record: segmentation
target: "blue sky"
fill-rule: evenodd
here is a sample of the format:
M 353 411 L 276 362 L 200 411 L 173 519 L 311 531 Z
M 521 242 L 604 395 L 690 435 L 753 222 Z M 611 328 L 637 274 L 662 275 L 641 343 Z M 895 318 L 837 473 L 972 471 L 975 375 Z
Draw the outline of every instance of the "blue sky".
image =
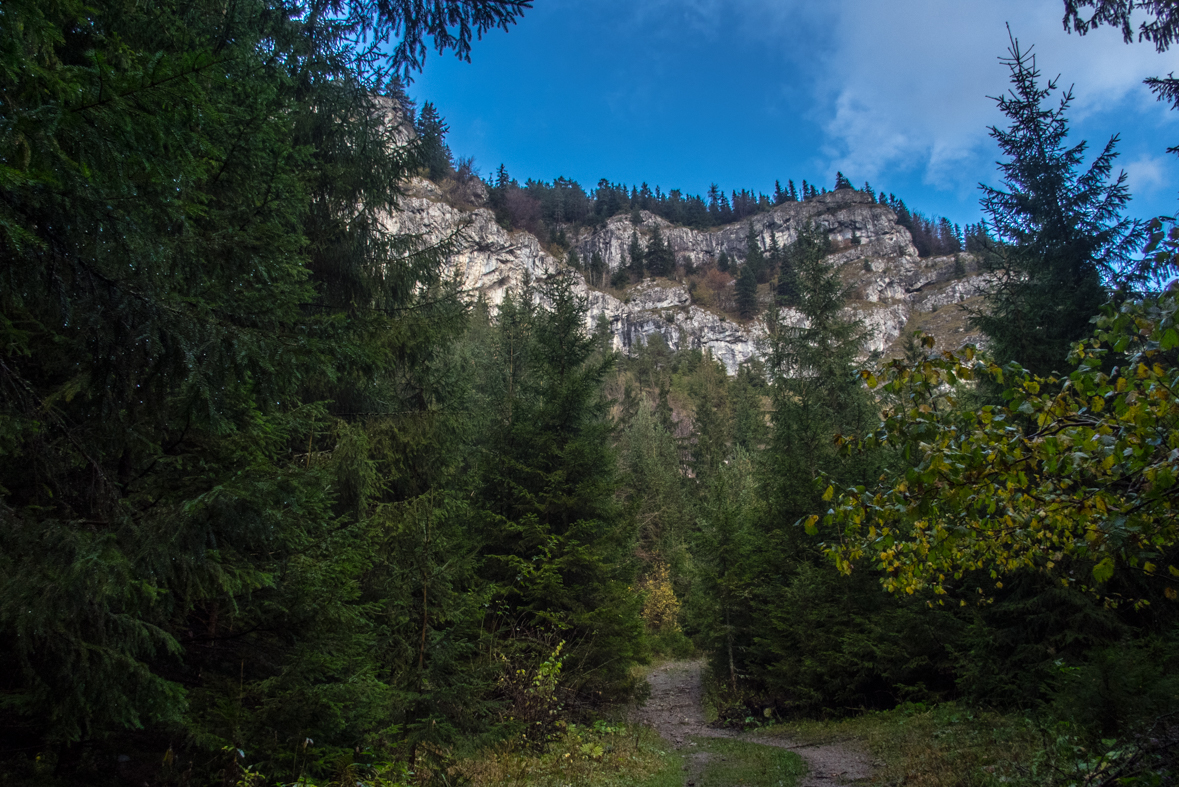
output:
M 509 32 L 495 31 L 474 46 L 471 64 L 433 54 L 408 91 L 418 102 L 433 101 L 450 124 L 449 144 L 456 155 L 472 156 L 485 177 L 503 163 L 516 179 L 572 177 L 590 189 L 600 179 L 704 193 L 714 181 L 727 191 L 746 187 L 771 193 L 775 179 L 833 185 L 836 171 L 903 197 L 911 208 L 964 223 L 979 219 L 977 183 L 1000 184 L 993 164 L 999 156 L 986 127 L 1005 121 L 990 98 L 1008 89 L 1008 71 L 997 59 L 1007 50 L 1007 23 L 1024 46 L 1033 45 L 1041 72 L 1074 87 L 1070 141 L 1086 140 L 1098 150 L 1113 133 L 1121 133 L 1119 166 L 1129 174 L 1132 216 L 1150 216 L 1179 211 L 1179 158 L 1164 151 L 1179 142 L 1179 113 L 1157 102 L 1141 83 L 1143 77 L 1179 71 L 1179 47 L 1160 55 L 1148 44 L 1124 44 L 1116 30 L 1106 29 L 1081 37 L 1063 32 L 1061 0 L 724 0 L 539 0 Z

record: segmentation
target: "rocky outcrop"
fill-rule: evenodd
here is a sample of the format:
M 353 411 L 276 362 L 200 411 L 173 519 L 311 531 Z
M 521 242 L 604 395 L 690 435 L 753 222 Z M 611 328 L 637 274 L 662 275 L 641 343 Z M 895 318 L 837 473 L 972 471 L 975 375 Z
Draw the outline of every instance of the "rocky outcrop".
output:
M 848 307 L 865 323 L 869 336 L 862 354 L 899 354 L 899 339 L 921 314 L 979 298 L 987 284 L 968 255 L 921 259 L 891 210 L 859 192 L 843 189 L 800 203 L 788 203 L 743 222 L 707 232 L 674 226 L 645 211 L 636 226 L 629 216 L 619 216 L 575 239 L 574 247 L 585 261 L 598 251 L 612 271 L 624 263 L 633 232 L 646 239 L 657 225 L 681 264 L 708 265 L 724 251 L 737 260 L 745 257 L 750 226 L 765 250 L 775 239 L 782 247 L 794 241 L 800 229 L 811 224 L 826 231 L 834 247 L 828 263 L 840 268 L 854 298 Z M 526 280 L 544 279 L 564 266 L 529 233 L 504 231 L 487 209 L 455 207 L 441 189 L 428 181 L 417 179 L 410 184 L 399 211 L 387 218 L 389 229 L 418 236 L 424 244 L 441 244 L 446 250 L 449 273 L 458 279 L 464 293 L 473 300 L 481 295 L 494 309 L 509 290 L 520 288 Z M 760 320 L 743 323 L 693 304 L 686 283 L 651 279 L 629 289 L 622 298 L 590 288 L 579 276 L 578 286 L 588 300 L 587 329 L 607 322 L 617 350 L 628 353 L 658 333 L 671 349 L 696 348 L 708 351 L 733 374 L 742 363 L 759 354 L 767 330 Z M 943 347 L 978 338 L 955 323 L 954 335 L 940 338 Z
M 472 299 L 482 295 L 493 308 L 499 305 L 509 290 L 519 290 L 527 279 L 537 280 L 552 274 L 561 264 L 543 249 L 535 236 L 525 232 L 508 232 L 497 223 L 492 212 L 485 209 L 463 210 L 446 202 L 442 191 L 428 180 L 417 178 L 412 181 L 398 211 L 387 217 L 387 227 L 393 231 L 418 236 L 425 246 L 442 244 L 446 252 L 448 274 L 458 279 L 463 292 Z
M 609 325 L 616 350 L 629 353 L 633 348 L 646 344 L 652 335 L 659 334 L 672 350 L 699 349 L 708 351 L 732 373 L 744 362 L 759 354 L 759 344 L 765 337 L 765 327 L 759 320 L 743 325 L 692 304 L 687 287 L 682 285 L 667 286 L 646 280 L 629 292 L 623 301 L 601 292 L 589 290 L 589 322 L 595 326 L 603 317 Z
M 890 208 L 878 204 L 866 193 L 847 189 L 823 194 L 808 201 L 786 203 L 738 223 L 708 231 L 677 227 L 647 211 L 640 212 L 638 225 L 629 215 L 613 217 L 601 228 L 584 231 L 573 244 L 582 259 L 588 260 L 597 252 L 612 272 L 626 264 L 631 236 L 636 232 L 645 243 L 657 226 L 680 264 L 699 267 L 716 261 L 723 250 L 732 258 L 740 260 L 746 257 L 750 227 L 763 249 L 768 250 L 775 239 L 779 245 L 785 246 L 797 240 L 798 232 L 809 224 L 826 232 L 833 245 L 832 264 L 841 264 L 866 257 L 918 257 L 907 230 L 896 223 L 896 216 Z

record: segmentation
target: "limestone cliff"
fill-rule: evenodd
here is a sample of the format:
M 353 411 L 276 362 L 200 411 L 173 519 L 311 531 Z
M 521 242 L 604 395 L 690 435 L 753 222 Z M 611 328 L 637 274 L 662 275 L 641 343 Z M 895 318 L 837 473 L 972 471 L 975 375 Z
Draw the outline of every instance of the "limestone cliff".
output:
M 827 261 L 839 268 L 852 289 L 851 308 L 871 332 L 863 354 L 897 354 L 905 327 L 922 327 L 938 337 L 940 345 L 954 347 L 980 338 L 968 330 L 960 304 L 976 300 L 986 284 L 968 255 L 919 259 L 907 230 L 897 224 L 894 212 L 862 193 L 844 189 L 800 203 L 787 203 L 740 223 L 707 232 L 676 226 L 643 211 L 636 226 L 628 215 L 615 217 L 599 228 L 584 231 L 572 241 L 583 261 L 598 252 L 612 271 L 623 265 L 633 232 L 646 239 L 657 225 L 681 264 L 703 266 L 715 260 L 723 250 L 737 260 L 745 256 L 750 225 L 765 250 L 774 238 L 785 247 L 808 222 L 826 231 L 835 249 Z M 455 251 L 449 258 L 450 272 L 459 279 L 467 297 L 483 296 L 494 308 L 508 290 L 520 287 L 526 278 L 541 279 L 564 266 L 529 233 L 504 231 L 489 210 L 454 207 L 435 184 L 416 178 L 398 213 L 388 217 L 390 229 L 420 235 L 426 243 L 452 239 Z M 672 280 L 649 280 L 619 293 L 591 290 L 579 276 L 579 286 L 589 299 L 588 328 L 607 320 L 617 349 L 626 353 L 658 332 L 671 348 L 700 348 L 710 352 L 733 373 L 742 362 L 758 354 L 766 326 L 759 320 L 740 322 L 693 303 L 685 283 Z M 790 311 L 782 316 L 788 320 L 799 318 Z
M 836 253 L 832 255 L 832 264 L 841 264 L 866 257 L 918 257 L 908 232 L 897 224 L 895 215 L 887 206 L 878 205 L 866 194 L 850 189 L 823 194 L 805 202 L 787 203 L 738 223 L 709 231 L 672 226 L 669 222 L 646 211 L 640 213 L 641 222 L 636 226 L 629 215 L 611 218 L 603 228 L 583 233 L 574 245 L 582 259 L 590 259 L 596 251 L 612 271 L 624 264 L 632 232 L 636 231 L 645 240 L 657 226 L 680 262 L 700 266 L 716 261 L 722 251 L 737 259 L 745 258 L 750 226 L 764 249 L 769 249 L 773 237 L 783 246 L 793 243 L 802 227 L 812 224 L 828 233 Z

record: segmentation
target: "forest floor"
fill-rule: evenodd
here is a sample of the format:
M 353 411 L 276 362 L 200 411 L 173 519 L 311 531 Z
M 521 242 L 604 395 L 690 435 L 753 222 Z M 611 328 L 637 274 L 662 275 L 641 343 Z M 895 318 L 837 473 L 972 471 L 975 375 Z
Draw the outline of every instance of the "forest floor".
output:
M 702 778 L 718 764 L 715 760 L 725 760 L 738 754 L 709 751 L 702 739 L 725 739 L 788 750 L 798 755 L 806 765 L 807 772 L 800 782 L 801 787 L 823 787 L 871 779 L 873 772 L 872 761 L 863 749 L 851 741 L 803 744 L 784 737 L 769 738 L 709 727 L 703 707 L 703 683 L 704 661 L 670 661 L 655 667 L 647 676 L 651 689 L 648 701 L 634 712 L 635 720 L 650 725 L 685 758 L 687 772 L 685 782 L 690 787 L 700 787 L 715 780 Z

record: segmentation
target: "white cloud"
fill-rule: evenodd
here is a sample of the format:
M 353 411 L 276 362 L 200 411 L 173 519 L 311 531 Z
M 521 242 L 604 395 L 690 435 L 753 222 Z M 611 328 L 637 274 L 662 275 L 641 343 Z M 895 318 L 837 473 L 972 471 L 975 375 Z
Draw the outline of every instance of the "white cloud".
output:
M 1025 48 L 1032 45 L 1045 78 L 1059 76 L 1062 89 L 1075 84 L 1075 99 L 1068 116 L 1074 122 L 1127 101 L 1136 111 L 1162 112 L 1141 82 L 1144 77 L 1179 69 L 1177 52 L 1158 55 L 1150 45 L 1125 45 L 1117 31 L 1105 28 L 1081 38 L 1062 30 L 1063 4 L 1056 0 L 1034 3 L 1023 0 L 991 0 L 985 4 L 945 0 L 843 0 L 834 47 L 823 60 L 818 117 L 830 140 L 825 151 L 832 172 L 839 169 L 855 178 L 872 177 L 901 168 L 919 170 L 928 184 L 945 189 L 972 190 L 975 182 L 989 173 L 993 150 L 987 134 L 988 125 L 1003 125 L 1003 119 L 989 98 L 1007 90 L 1009 71 L 998 60 L 1008 46 L 1006 22 Z
M 1125 163 L 1123 168 L 1127 175 L 1128 184 L 1132 194 L 1141 195 L 1150 195 L 1157 192 L 1161 188 L 1170 186 L 1166 171 L 1167 166 L 1170 162 L 1160 156 L 1151 156 L 1147 155 Z

